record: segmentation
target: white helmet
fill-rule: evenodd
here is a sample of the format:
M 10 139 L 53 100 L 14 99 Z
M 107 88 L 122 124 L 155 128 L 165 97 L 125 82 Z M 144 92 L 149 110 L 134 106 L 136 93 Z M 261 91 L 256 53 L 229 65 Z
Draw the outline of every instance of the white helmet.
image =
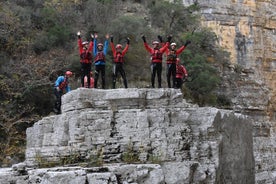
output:
M 88 41 L 84 41 L 83 40 L 82 45 L 84 45 L 88 44 Z
M 173 42 L 172 44 L 171 42 L 171 46 L 176 46 L 176 43 Z

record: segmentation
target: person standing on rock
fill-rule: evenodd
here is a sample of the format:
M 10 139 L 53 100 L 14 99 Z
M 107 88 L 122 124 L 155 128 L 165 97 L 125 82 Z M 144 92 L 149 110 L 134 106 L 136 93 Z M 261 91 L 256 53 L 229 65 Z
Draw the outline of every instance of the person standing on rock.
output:
M 77 34 L 78 38 L 78 42 L 80 58 L 81 68 L 81 83 L 82 87 L 86 87 L 84 85 L 84 80 L 85 76 L 88 78 L 90 78 L 91 67 L 92 63 L 92 58 L 93 40 L 93 35 L 91 35 L 91 42 L 85 41 L 82 42 L 80 30 Z M 88 81 L 87 89 L 88 88 L 90 88 L 90 81 Z
M 122 49 L 122 45 L 121 44 L 117 44 L 115 48 L 115 45 L 114 47 L 113 36 L 111 36 L 111 47 L 113 55 L 113 89 L 115 89 L 116 81 L 119 72 L 121 76 L 122 77 L 125 88 L 128 88 L 126 76 L 125 72 L 123 68 L 124 61 L 124 57 L 128 50 L 130 42 L 129 38 L 126 39 L 127 43 L 124 49 Z
M 152 88 L 156 87 L 155 86 L 155 77 L 157 72 L 158 84 L 158 88 L 161 88 L 161 84 L 162 64 L 163 54 L 166 50 L 168 47 L 172 37 L 170 35 L 166 44 L 161 48 L 160 47 L 160 43 L 157 41 L 153 41 L 152 46 L 153 44 L 153 48 L 149 46 L 147 42 L 146 43 L 146 39 L 145 35 L 142 35 L 142 41 L 143 39 L 145 49 L 151 54 L 151 80 Z
M 95 78 L 94 87 L 97 88 L 98 86 L 98 79 L 101 72 L 102 85 L 102 89 L 105 89 L 105 70 L 106 56 L 108 48 L 108 42 L 109 36 L 107 33 L 105 37 L 106 39 L 104 43 L 105 44 L 99 43 L 97 43 L 97 40 L 98 36 L 96 32 L 94 35 L 94 49 L 93 53 L 94 55 L 95 73 Z
M 73 73 L 70 71 L 66 71 L 64 76 L 59 76 L 55 82 L 54 87 L 54 93 L 56 97 L 56 100 L 54 106 L 54 112 L 58 114 L 62 113 L 61 112 L 61 98 L 63 94 L 68 92 L 71 91 L 69 84 L 69 79 L 72 75 Z
M 186 77 L 187 79 L 188 75 L 186 68 L 182 65 L 181 66 L 180 60 L 181 59 L 177 58 L 176 63 L 176 88 L 181 89 L 182 87 L 182 85 Z
M 176 43 L 171 43 L 170 48 L 167 48 L 166 52 L 167 58 L 167 83 L 169 88 L 171 88 L 171 78 L 172 76 L 173 84 L 173 88 L 175 88 L 176 82 L 176 61 L 178 57 L 178 55 L 182 53 L 185 49 L 191 42 L 192 41 L 187 40 L 185 44 L 178 49 L 176 49 Z

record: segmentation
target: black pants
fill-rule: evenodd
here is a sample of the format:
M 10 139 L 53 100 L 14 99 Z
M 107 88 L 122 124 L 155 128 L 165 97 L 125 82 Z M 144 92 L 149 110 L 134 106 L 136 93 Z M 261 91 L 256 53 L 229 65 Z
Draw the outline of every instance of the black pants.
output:
M 174 63 L 170 64 L 167 64 L 167 79 L 168 87 L 171 88 L 171 78 L 172 76 L 173 84 L 173 88 L 175 87 L 176 81 L 176 64 Z
M 118 73 L 120 73 L 121 77 L 122 77 L 125 88 L 128 88 L 127 83 L 126 75 L 124 70 L 123 67 L 123 63 L 114 63 L 113 68 L 113 89 L 115 89 L 116 82 L 117 76 L 118 78 Z
M 158 82 L 158 88 L 161 88 L 161 81 L 162 67 L 162 63 L 160 62 L 161 63 L 157 62 L 159 63 L 152 63 L 151 66 L 151 78 L 152 88 L 156 87 L 155 86 L 155 78 L 157 72 Z
M 183 80 L 180 78 L 176 78 L 176 88 L 181 89 L 183 84 Z
M 87 76 L 87 79 L 90 79 L 91 67 L 91 63 L 81 63 L 81 83 L 82 87 L 86 87 L 84 85 L 84 77 Z M 88 88 L 90 88 L 90 80 L 87 80 L 88 84 Z
M 54 109 L 56 112 L 56 113 L 60 114 L 61 110 L 61 98 L 63 94 L 62 90 L 58 91 L 55 86 L 54 91 L 54 93 L 56 97 L 55 104 L 54 105 Z
M 101 73 L 102 85 L 102 89 L 105 89 L 105 65 L 95 65 L 95 75 L 94 88 L 97 88 L 98 81 L 100 73 Z

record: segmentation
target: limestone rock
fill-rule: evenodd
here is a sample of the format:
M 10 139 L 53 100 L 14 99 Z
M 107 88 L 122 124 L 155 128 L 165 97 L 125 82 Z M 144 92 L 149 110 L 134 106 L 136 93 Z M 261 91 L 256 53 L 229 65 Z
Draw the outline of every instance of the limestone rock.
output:
M 207 107 L 200 107 L 188 103 L 182 98 L 182 94 L 179 90 L 171 89 L 117 89 L 113 90 L 85 89 L 80 88 L 63 96 L 62 114 L 44 118 L 27 130 L 27 140 L 26 159 L 25 163 L 29 166 L 38 165 L 42 162 L 62 163 L 66 160 L 75 159 L 81 161 L 92 162 L 91 157 L 103 164 L 114 162 L 119 163 L 135 163 L 139 165 L 122 165 L 108 168 L 104 175 L 91 173 L 86 175 L 89 181 L 94 182 L 100 180 L 103 184 L 107 181 L 131 183 L 193 183 L 205 182 L 214 183 L 224 178 L 239 178 L 241 182 L 243 177 L 250 178 L 254 181 L 254 166 L 252 132 L 252 125 L 247 121 L 245 116 L 230 111 Z M 64 173 L 55 173 L 47 172 L 46 178 L 50 181 L 62 179 Z M 239 166 L 245 171 L 236 170 L 232 171 L 233 167 Z M 236 157 L 232 154 L 238 154 L 237 149 L 243 156 Z M 150 165 L 153 161 L 162 165 Z M 226 160 L 232 161 L 233 165 L 229 164 Z M 78 181 L 84 180 L 80 175 Z M 238 127 L 238 131 L 232 127 Z M 240 162 L 246 163 L 241 166 Z M 222 178 L 217 178 L 218 174 Z M 217 171 L 219 167 L 221 172 Z

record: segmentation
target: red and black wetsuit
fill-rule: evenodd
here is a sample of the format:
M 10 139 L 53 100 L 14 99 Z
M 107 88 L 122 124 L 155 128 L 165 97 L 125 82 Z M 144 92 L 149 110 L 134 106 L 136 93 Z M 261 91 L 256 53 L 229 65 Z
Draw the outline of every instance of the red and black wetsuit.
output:
M 172 50 L 167 48 L 166 52 L 167 58 L 167 79 L 168 87 L 171 88 L 171 77 L 172 75 L 173 83 L 173 87 L 175 87 L 176 81 L 176 60 L 178 56 L 181 52 L 183 52 L 186 47 L 184 46 L 180 47 L 180 48 L 176 50 Z
M 113 68 L 113 88 L 115 88 L 117 76 L 119 72 L 122 77 L 125 88 L 129 87 L 127 85 L 127 81 L 125 72 L 123 68 L 124 58 L 125 55 L 128 50 L 129 46 L 129 44 L 126 44 L 126 47 L 121 51 L 123 52 L 117 52 L 116 50 L 113 42 L 111 42 L 111 47 L 113 55 L 113 63 L 114 61 Z
M 176 88 L 182 88 L 183 81 L 184 77 L 187 77 L 188 75 L 186 68 L 182 65 L 181 64 L 177 64 L 176 67 Z
M 151 55 L 151 81 L 153 89 L 155 86 L 155 77 L 157 72 L 158 82 L 158 87 L 161 88 L 161 84 L 162 64 L 162 56 L 163 54 L 166 50 L 169 44 L 169 42 L 165 43 L 163 47 L 159 49 L 160 48 L 152 48 L 146 43 L 148 42 L 144 42 L 144 46 L 146 49 Z
M 86 87 L 84 85 L 84 77 L 87 76 L 87 78 L 90 78 L 91 67 L 92 63 L 92 55 L 93 43 L 94 42 L 90 41 L 88 49 L 84 49 L 82 44 L 82 40 L 79 36 L 78 40 L 79 52 L 80 56 L 81 72 L 81 83 L 82 87 Z M 90 88 L 90 82 L 88 79 L 88 88 Z

